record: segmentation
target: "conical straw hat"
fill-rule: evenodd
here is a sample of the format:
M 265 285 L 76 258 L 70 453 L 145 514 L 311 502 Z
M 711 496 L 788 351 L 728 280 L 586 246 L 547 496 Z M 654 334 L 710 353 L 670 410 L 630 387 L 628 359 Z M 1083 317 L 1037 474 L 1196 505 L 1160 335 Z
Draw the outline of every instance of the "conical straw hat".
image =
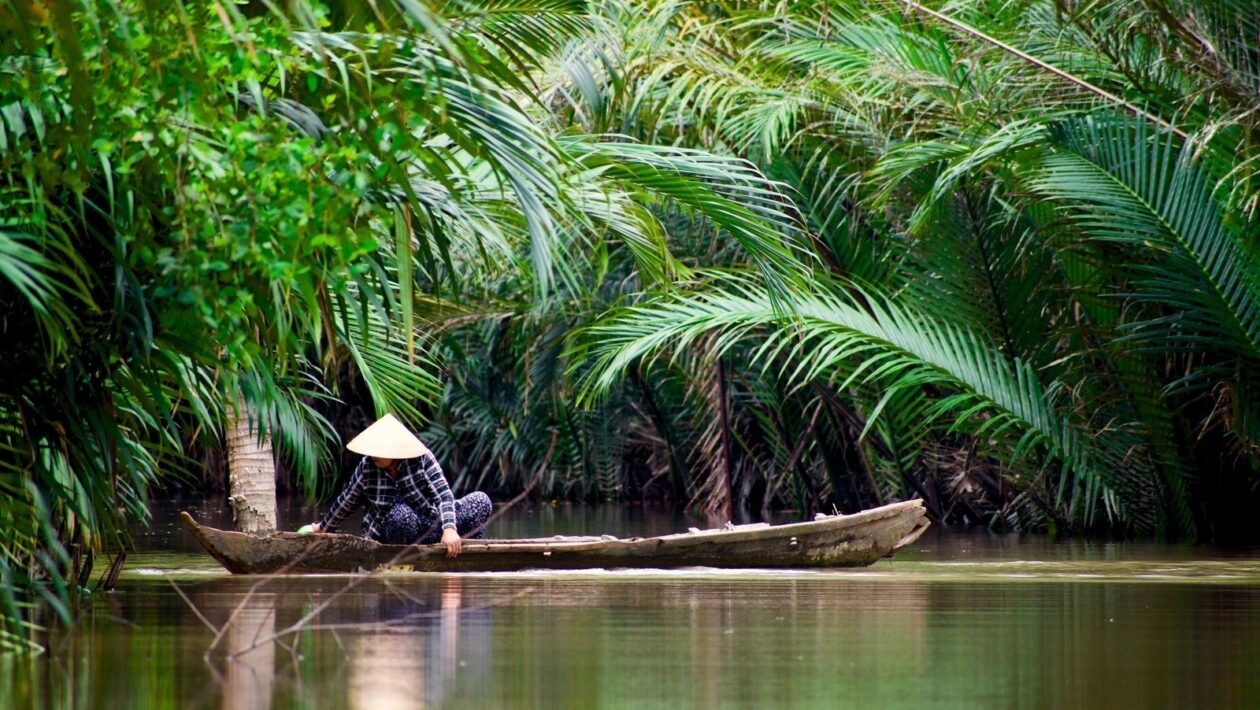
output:
M 350 441 L 345 448 L 353 452 L 377 458 L 398 459 L 414 458 L 429 453 L 429 449 L 396 418 L 391 414 L 386 414 Z

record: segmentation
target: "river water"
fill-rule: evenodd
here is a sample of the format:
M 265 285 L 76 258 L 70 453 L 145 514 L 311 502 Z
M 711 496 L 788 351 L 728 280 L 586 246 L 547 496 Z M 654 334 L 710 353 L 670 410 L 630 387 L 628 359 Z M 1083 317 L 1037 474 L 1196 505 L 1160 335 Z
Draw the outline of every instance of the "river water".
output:
M 92 595 L 75 629 L 51 633 L 49 653 L 33 658 L 0 657 L 0 707 L 339 708 L 776 708 L 1191 708 L 1260 707 L 1260 551 L 1137 543 L 1101 543 L 935 530 L 898 556 L 865 569 L 826 571 L 607 571 L 462 575 L 387 574 L 369 577 L 337 575 L 259 580 L 224 574 L 176 524 L 177 503 L 158 507 L 152 530 L 140 533 L 116 592 Z M 546 506 L 514 509 L 493 525 L 490 537 L 567 533 L 661 534 L 696 524 L 673 514 L 641 508 Z M 292 528 L 314 516 L 310 510 L 288 507 L 281 524 Z M 202 519 L 223 521 L 223 510 L 209 503 L 191 503 Z

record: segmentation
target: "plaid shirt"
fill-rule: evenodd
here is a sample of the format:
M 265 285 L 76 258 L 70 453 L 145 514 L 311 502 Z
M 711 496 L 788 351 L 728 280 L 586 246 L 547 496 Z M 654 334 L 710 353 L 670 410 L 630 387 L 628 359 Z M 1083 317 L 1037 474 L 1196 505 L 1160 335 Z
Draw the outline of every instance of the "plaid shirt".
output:
M 435 457 L 430 452 L 418 458 L 400 460 L 397 467 L 398 475 L 395 479 L 374 464 L 370 457 L 364 457 L 356 468 L 348 484 L 319 523 L 321 530 L 331 532 L 336 530 L 345 517 L 363 502 L 367 508 L 362 523 L 364 536 L 376 540 L 380 535 L 379 524 L 392 506 L 401 500 L 407 503 L 418 512 L 432 510 L 435 500 L 443 528 L 456 528 L 454 497 Z

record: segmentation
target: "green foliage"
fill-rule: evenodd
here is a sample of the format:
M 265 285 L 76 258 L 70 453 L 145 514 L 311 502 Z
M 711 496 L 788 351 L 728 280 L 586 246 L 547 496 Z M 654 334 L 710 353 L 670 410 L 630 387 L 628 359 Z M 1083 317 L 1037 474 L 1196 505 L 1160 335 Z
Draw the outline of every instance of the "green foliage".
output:
M 719 515 L 780 506 L 852 510 L 897 497 L 924 496 L 937 518 L 1003 527 L 1222 536 L 1255 499 L 1260 455 L 1260 271 L 1255 217 L 1260 201 L 1255 8 L 1241 2 L 955 3 L 938 7 L 902 2 L 762 3 L 542 0 L 183 6 L 129 1 L 0 9 L 0 331 L 14 344 L 0 350 L 0 572 L 6 580 L 4 645 L 25 646 L 28 604 L 39 596 L 67 619 L 77 550 L 119 546 L 163 473 L 193 472 L 189 448 L 217 448 L 226 416 L 245 408 L 312 494 L 338 435 L 327 415 L 349 391 L 425 430 L 458 486 L 587 498 L 669 497 Z
M 147 496 L 164 472 L 192 471 L 189 446 L 217 448 L 225 414 L 243 405 L 313 494 L 338 436 L 315 404 L 338 393 L 328 383 L 365 382 L 375 406 L 419 423 L 423 403 L 437 395 L 436 369 L 418 344 L 409 306 L 416 292 L 455 278 L 455 248 L 485 251 L 484 224 L 522 225 L 532 238 L 539 292 L 548 291 L 552 227 L 569 206 L 559 196 L 567 160 L 510 96 L 521 78 L 497 50 L 535 64 L 565 36 L 586 27 L 580 3 L 461 6 L 449 17 L 422 3 L 399 3 L 369 31 L 329 32 L 329 9 L 298 3 L 283 14 L 225 5 L 187 7 L 128 2 L 82 11 L 60 6 L 0 11 L 0 195 L 6 210 L 0 229 L 0 327 L 11 345 L 0 351 L 0 481 L 6 492 L 0 571 L 20 596 L 6 598 L 5 644 L 23 637 L 24 593 L 37 590 L 68 620 L 67 598 L 80 571 L 69 551 L 125 547 L 128 521 L 145 521 Z
M 1061 386 L 1042 384 L 1030 363 L 1008 358 L 973 333 L 854 288 L 852 297 L 819 289 L 810 295 L 792 297 L 787 303 L 788 317 L 782 317 L 756 288 L 716 287 L 694 296 L 677 297 L 648 305 L 631 307 L 587 330 L 588 346 L 574 355 L 596 359 L 588 391 L 605 392 L 630 363 L 668 347 L 687 347 L 703 336 L 716 336 L 709 346 L 720 355 L 742 339 L 756 336 L 761 344 L 750 353 L 750 364 L 766 370 L 790 391 L 820 381 L 841 390 L 869 390 L 879 398 L 866 421 L 864 435 L 890 403 L 913 410 L 919 416 L 910 426 L 926 429 L 944 421 L 952 431 L 964 431 L 1016 462 L 1033 450 L 1063 466 L 1063 485 L 1080 489 L 1087 516 L 1102 498 L 1111 516 L 1120 516 L 1123 502 L 1108 483 L 1122 464 L 1122 451 L 1104 464 L 1103 441 L 1092 442 L 1059 411 L 1054 394 Z M 930 403 L 919 396 L 926 389 L 951 393 Z
M 612 31 L 571 56 L 619 58 L 599 66 L 570 61 L 554 92 L 573 120 L 641 137 L 746 157 L 787 188 L 821 272 L 775 313 L 761 285 L 710 278 L 638 305 L 631 299 L 576 336 L 570 369 L 594 392 L 617 399 L 620 373 L 664 368 L 701 382 L 704 370 L 685 367 L 691 355 L 726 358 L 734 421 L 735 464 L 772 455 L 799 470 L 738 474 L 730 483 L 747 506 L 796 479 L 817 503 L 869 504 L 890 495 L 924 495 L 938 515 L 1024 528 L 1112 529 L 1173 534 L 1225 534 L 1221 522 L 1240 500 L 1254 499 L 1257 456 L 1255 328 L 1259 301 L 1254 219 L 1257 123 L 1247 86 L 1254 76 L 1254 57 L 1238 48 L 1260 17 L 1248 6 L 1223 11 L 1193 3 L 1092 3 L 1081 7 L 958 3 L 942 9 L 899 3 L 762 6 L 635 2 L 606 5 Z M 759 407 L 766 401 L 792 401 L 791 411 L 826 413 L 802 422 L 780 405 L 772 417 Z

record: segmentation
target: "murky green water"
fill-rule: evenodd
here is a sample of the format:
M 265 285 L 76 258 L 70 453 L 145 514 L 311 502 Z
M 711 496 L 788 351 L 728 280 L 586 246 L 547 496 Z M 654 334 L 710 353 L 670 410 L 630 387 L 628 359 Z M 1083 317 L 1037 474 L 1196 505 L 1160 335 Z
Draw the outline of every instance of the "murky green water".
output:
M 0 659 L 0 705 L 19 707 L 350 707 L 383 710 L 398 707 L 750 707 L 1002 707 L 1260 707 L 1260 552 L 1136 544 L 1102 544 L 941 532 L 927 535 L 910 551 L 866 569 L 829 572 L 616 572 L 300 577 L 264 582 L 221 574 L 172 523 L 168 509 L 153 534 L 138 540 L 146 552 L 133 556 L 117 592 L 97 595 L 78 629 L 54 635 L 51 653 L 32 660 Z M 656 533 L 677 530 L 688 523 L 673 516 L 639 510 L 563 508 L 516 512 L 498 523 L 494 536 L 565 532 Z M 303 512 L 290 510 L 289 522 L 303 520 Z

